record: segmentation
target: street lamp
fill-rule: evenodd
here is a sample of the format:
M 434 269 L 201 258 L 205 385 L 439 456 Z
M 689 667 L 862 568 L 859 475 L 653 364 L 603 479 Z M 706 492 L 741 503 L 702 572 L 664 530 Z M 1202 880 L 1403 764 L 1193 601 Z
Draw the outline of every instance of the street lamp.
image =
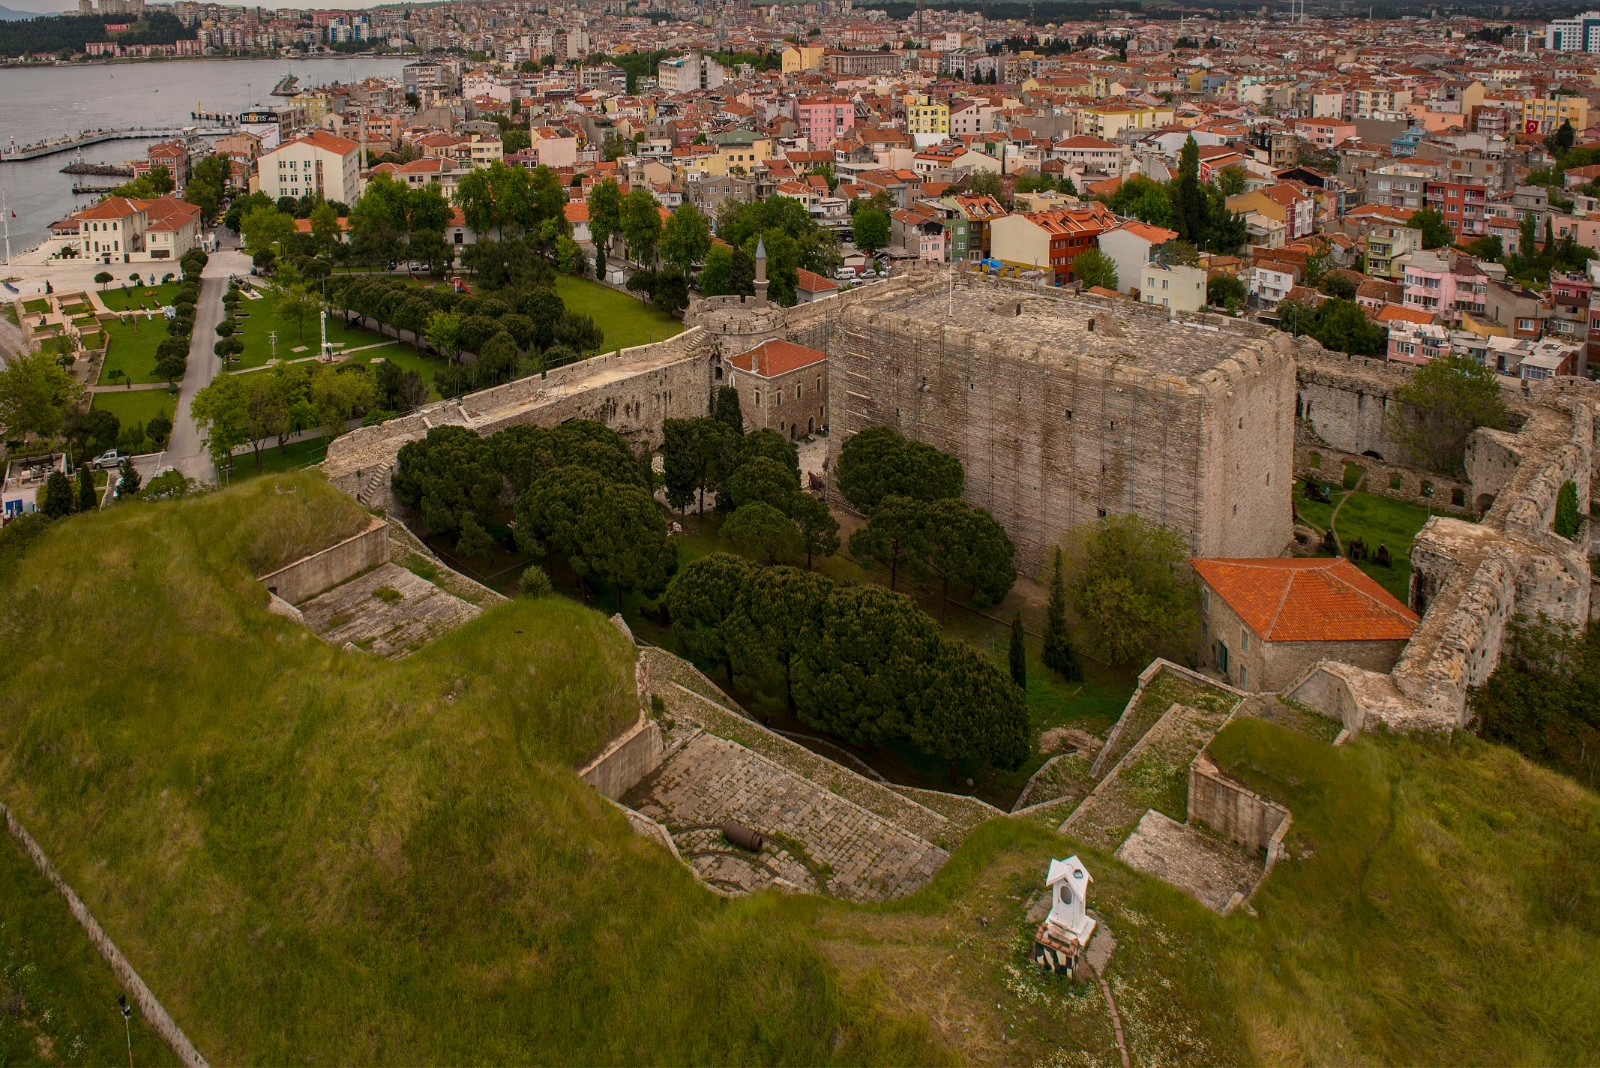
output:
M 128 1002 L 125 995 L 119 993 L 117 1001 L 125 1024 L 125 1032 L 130 1068 L 133 1068 L 133 1056 L 131 1046 L 131 1023 L 132 1007 Z

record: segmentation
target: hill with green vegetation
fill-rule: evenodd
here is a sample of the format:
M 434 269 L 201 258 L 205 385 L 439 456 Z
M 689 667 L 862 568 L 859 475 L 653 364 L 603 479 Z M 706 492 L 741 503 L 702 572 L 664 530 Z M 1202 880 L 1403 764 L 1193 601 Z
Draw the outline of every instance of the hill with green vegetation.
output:
M 571 772 L 635 715 L 631 648 L 602 616 L 558 596 L 504 603 L 399 663 L 346 652 L 268 611 L 255 575 L 362 528 L 367 515 L 315 476 L 266 476 L 182 502 L 134 504 L 0 534 L 0 797 L 12 807 L 211 1062 L 1113 1062 L 1118 1049 L 1097 984 L 1046 980 L 1028 965 L 1028 911 L 1050 857 L 1082 851 L 1096 879 L 1090 901 L 1118 942 L 1108 972 L 1134 1062 L 1579 1062 L 1600 1045 L 1589 992 L 1600 987 L 1600 798 L 1498 746 L 1364 736 L 1338 749 L 1270 723 L 1235 722 L 1212 747 L 1218 762 L 1294 811 L 1290 850 L 1248 910 L 1221 919 L 1176 890 L 1026 821 L 994 820 L 971 835 L 932 884 L 910 899 L 870 908 L 810 897 L 717 898 Z M 83 1025 L 88 1059 L 104 1059 L 122 1038 L 114 1012 Z M 74 928 L 53 925 L 63 961 L 83 956 Z M 63 979 L 100 999 L 105 976 Z M 25 1053 L 3 1012 L 0 1049 Z

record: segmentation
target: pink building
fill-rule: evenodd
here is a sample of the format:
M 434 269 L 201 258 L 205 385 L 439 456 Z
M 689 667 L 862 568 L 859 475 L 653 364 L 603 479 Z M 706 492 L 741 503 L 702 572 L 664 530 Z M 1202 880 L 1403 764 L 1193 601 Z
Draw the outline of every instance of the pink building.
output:
M 1413 254 L 1406 266 L 1403 278 L 1404 293 L 1403 304 L 1405 308 L 1437 316 L 1445 320 L 1459 317 L 1456 302 L 1457 281 L 1455 273 L 1445 257 L 1436 252 L 1426 251 Z
M 825 150 L 855 126 L 855 112 L 853 103 L 843 95 L 824 93 L 797 98 L 795 105 L 795 118 L 801 134 L 806 138 L 810 149 Z

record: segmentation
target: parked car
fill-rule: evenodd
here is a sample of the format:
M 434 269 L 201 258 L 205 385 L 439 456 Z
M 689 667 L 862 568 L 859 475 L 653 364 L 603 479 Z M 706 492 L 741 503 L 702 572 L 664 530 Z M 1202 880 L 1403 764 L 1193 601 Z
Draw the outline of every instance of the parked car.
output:
M 106 470 L 117 469 L 125 455 L 114 448 L 101 454 L 90 461 L 91 468 Z
M 834 275 L 834 279 L 842 281 L 853 281 L 857 280 L 858 276 L 856 272 L 849 268 L 842 267 L 835 270 Z
M 409 273 L 420 273 L 423 269 L 423 264 L 419 261 L 411 261 L 408 266 Z

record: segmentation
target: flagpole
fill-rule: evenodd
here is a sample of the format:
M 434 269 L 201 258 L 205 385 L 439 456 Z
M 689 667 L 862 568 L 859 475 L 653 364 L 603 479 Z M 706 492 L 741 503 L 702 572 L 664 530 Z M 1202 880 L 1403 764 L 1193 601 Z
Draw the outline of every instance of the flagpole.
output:
M 11 265 L 11 246 L 9 232 L 9 220 L 11 215 L 5 202 L 5 190 L 0 187 L 0 214 L 4 219 L 5 267 L 9 273 Z

